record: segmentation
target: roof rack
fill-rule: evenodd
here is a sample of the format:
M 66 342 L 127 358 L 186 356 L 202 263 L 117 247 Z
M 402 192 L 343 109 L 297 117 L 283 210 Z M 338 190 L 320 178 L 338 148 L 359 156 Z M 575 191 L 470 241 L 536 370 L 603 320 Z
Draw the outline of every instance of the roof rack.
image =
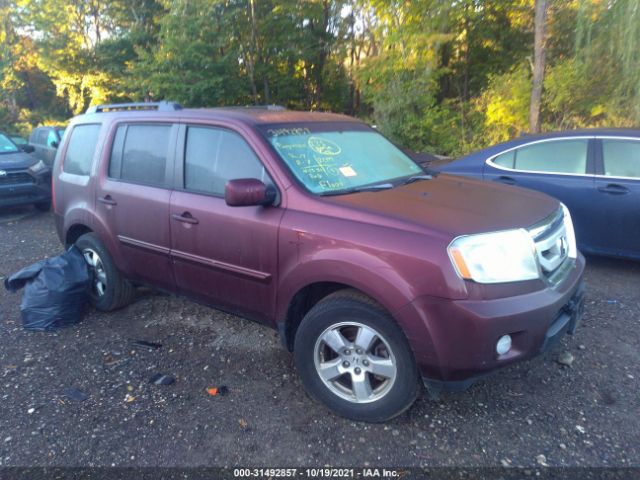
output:
M 107 104 L 103 104 L 89 107 L 86 112 L 87 114 L 96 113 L 102 113 L 120 111 L 143 111 L 147 110 L 166 111 L 174 111 L 183 109 L 179 103 L 166 101 L 161 101 L 159 102 L 147 102 L 127 103 Z

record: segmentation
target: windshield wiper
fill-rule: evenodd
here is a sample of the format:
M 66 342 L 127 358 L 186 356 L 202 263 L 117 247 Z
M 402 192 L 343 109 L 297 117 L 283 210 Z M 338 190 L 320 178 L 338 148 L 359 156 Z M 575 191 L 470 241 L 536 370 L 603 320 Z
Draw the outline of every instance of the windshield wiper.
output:
M 405 185 L 419 181 L 424 180 L 429 180 L 433 179 L 433 175 L 427 174 L 420 174 L 422 175 L 418 175 L 412 176 L 406 179 L 401 184 Z
M 380 184 L 366 185 L 362 186 L 344 189 L 324 192 L 320 195 L 325 196 L 340 195 L 344 194 L 366 192 L 375 191 L 379 191 L 393 188 L 395 186 L 390 183 L 382 183 Z

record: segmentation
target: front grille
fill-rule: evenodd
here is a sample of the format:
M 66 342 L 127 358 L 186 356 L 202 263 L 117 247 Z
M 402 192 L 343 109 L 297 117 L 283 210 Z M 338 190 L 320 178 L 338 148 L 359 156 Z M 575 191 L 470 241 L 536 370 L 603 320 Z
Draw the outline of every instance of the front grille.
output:
M 562 266 L 567 258 L 569 253 L 569 246 L 565 224 L 563 209 L 559 210 L 528 229 L 535 243 L 536 250 L 536 254 L 544 276 L 548 279 L 556 280 L 556 274 L 560 271 Z
M 6 172 L 6 174 L 0 176 L 0 185 L 10 185 L 30 183 L 31 184 L 35 183 L 35 180 L 32 176 L 25 172 Z

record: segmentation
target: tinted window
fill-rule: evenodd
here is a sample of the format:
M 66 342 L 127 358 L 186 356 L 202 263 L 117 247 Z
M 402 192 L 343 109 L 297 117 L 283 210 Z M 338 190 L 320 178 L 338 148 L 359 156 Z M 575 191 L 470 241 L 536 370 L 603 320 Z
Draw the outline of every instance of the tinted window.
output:
M 52 147 L 53 147 L 54 142 L 58 142 L 58 139 L 55 131 L 53 130 L 49 130 L 47 138 L 47 146 Z
M 240 135 L 226 130 L 211 128 L 189 127 L 187 131 L 187 138 L 185 150 L 185 163 L 184 180 L 186 189 L 223 196 L 227 180 L 245 178 L 254 178 L 262 180 L 265 184 L 272 184 L 263 166 L 247 143 Z
M 37 131 L 36 138 L 36 143 L 42 145 L 46 144 L 46 139 L 48 134 L 47 129 L 40 129 Z
M 588 139 L 577 139 L 575 140 L 567 140 L 547 141 L 529 145 L 516 149 L 515 154 L 515 169 L 519 170 L 555 173 L 582 174 L 586 174 L 587 151 Z
M 604 174 L 609 176 L 640 178 L 640 141 L 628 140 L 610 140 L 602 139 L 603 152 Z
M 164 185 L 166 176 L 166 169 L 171 125 L 124 125 L 117 128 L 114 140 L 109 167 L 109 176 L 131 182 L 158 185 Z
M 493 159 L 493 163 L 500 166 L 507 168 L 514 168 L 515 154 L 515 149 L 510 151 L 499 155 Z
M 72 130 L 63 164 L 63 171 L 74 174 L 81 175 L 89 175 L 91 169 L 93 157 L 97 142 L 101 125 L 93 124 L 91 125 L 78 125 Z

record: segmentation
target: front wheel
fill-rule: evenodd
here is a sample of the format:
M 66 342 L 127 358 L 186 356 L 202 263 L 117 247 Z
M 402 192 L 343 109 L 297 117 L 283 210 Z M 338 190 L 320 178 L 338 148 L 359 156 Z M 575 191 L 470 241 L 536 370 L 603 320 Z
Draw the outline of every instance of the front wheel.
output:
M 419 392 L 419 376 L 411 350 L 403 333 L 392 317 L 379 305 L 353 289 L 332 294 L 314 306 L 304 318 L 296 334 L 295 343 L 295 361 L 305 387 L 311 396 L 324 403 L 337 414 L 355 420 L 373 422 L 381 422 L 399 415 L 411 406 Z

